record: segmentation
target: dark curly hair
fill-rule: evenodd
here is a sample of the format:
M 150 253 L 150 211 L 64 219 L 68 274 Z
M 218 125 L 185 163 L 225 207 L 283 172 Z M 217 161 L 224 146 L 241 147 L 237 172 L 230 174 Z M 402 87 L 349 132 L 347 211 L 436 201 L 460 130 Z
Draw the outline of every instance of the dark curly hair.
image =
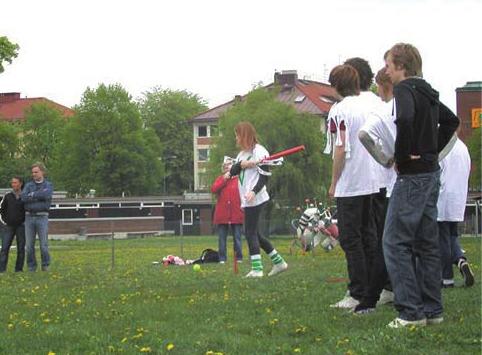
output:
M 364 59 L 358 57 L 354 57 L 346 60 L 344 64 L 352 66 L 358 73 L 360 81 L 360 87 L 361 91 L 365 91 L 369 90 L 372 83 L 374 75 L 368 62 Z

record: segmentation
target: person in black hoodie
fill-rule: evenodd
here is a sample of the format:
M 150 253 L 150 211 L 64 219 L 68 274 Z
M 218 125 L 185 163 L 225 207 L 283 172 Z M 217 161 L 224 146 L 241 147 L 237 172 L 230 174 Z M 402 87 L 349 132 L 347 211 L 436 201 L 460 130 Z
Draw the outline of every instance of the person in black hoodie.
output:
M 0 272 L 5 272 L 7 267 L 9 252 L 14 237 L 16 237 L 17 245 L 17 256 L 15 270 L 17 272 L 22 272 L 25 258 L 25 225 L 24 227 L 25 213 L 24 206 L 20 196 L 23 186 L 23 182 L 22 178 L 16 176 L 12 178 L 11 183 L 12 191 L 5 194 L 0 203 L 0 221 L 2 224 L 2 248 L 0 252 Z
M 437 224 L 437 202 L 440 184 L 440 174 L 438 162 L 438 154 L 449 141 L 459 124 L 458 118 L 444 105 L 438 100 L 438 94 L 422 77 L 422 59 L 417 49 L 410 44 L 400 43 L 391 48 L 386 60 L 387 73 L 394 85 L 395 110 L 397 134 L 394 153 L 395 167 L 398 174 L 389 203 L 385 224 L 383 245 L 386 264 L 395 295 L 394 305 L 400 315 L 387 325 L 392 328 L 442 323 L 443 313 L 441 291 L 441 268 Z

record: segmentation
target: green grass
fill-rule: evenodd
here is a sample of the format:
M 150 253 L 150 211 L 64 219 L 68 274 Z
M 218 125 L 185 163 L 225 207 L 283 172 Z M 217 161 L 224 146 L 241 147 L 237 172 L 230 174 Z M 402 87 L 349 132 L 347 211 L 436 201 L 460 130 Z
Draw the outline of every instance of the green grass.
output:
M 190 266 L 154 266 L 151 262 L 169 254 L 180 255 L 179 239 L 174 237 L 115 241 L 115 268 L 111 271 L 111 241 L 51 242 L 52 263 L 50 273 L 12 273 L 15 251 L 11 254 L 9 272 L 0 276 L 0 354 L 89 354 L 122 353 L 133 354 L 142 352 L 184 354 L 285 354 L 294 353 L 319 354 L 481 354 L 481 317 L 480 238 L 463 238 L 462 243 L 467 252 L 476 276 L 476 285 L 469 289 L 458 287 L 443 291 L 446 321 L 442 324 L 418 329 L 390 330 L 385 325 L 397 315 L 391 306 L 383 306 L 371 315 L 357 316 L 328 307 L 344 295 L 346 287 L 345 282 L 336 282 L 336 278 L 346 278 L 346 268 L 343 255 L 339 248 L 330 253 L 319 252 L 314 255 L 289 255 L 290 238 L 274 239 L 275 245 L 291 265 L 287 272 L 276 277 L 253 280 L 241 277 L 249 270 L 249 262 L 242 263 L 238 274 L 233 274 L 233 265 L 204 265 L 201 272 L 194 272 Z M 216 247 L 216 237 L 184 237 L 184 254 L 185 258 L 196 258 L 205 247 Z M 268 258 L 264 257 L 266 271 L 270 268 Z

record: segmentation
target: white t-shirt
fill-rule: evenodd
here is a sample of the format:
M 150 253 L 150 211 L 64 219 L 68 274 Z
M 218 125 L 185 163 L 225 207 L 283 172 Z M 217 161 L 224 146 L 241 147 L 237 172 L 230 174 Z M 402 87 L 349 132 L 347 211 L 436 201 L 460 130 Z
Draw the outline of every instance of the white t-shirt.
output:
M 253 207 L 261 204 L 269 200 L 269 196 L 265 185 L 255 196 L 255 197 L 251 203 L 247 203 L 245 196 L 250 191 L 256 186 L 260 174 L 257 167 L 242 170 L 238 178 L 241 203 L 241 207 Z M 262 146 L 257 143 L 252 151 L 241 151 L 238 155 L 236 159 L 237 162 L 245 160 L 260 160 L 269 156 L 268 151 Z
M 367 120 L 369 113 L 379 109 L 381 101 L 377 96 L 370 92 L 365 92 L 357 96 L 353 96 L 347 97 L 337 104 L 333 112 L 330 111 L 330 116 L 335 118 L 335 122 L 337 129 L 334 146 L 338 146 L 342 145 L 340 134 L 340 125 L 343 123 L 345 127 L 345 164 L 340 177 L 336 185 L 335 193 L 335 197 L 346 197 L 366 195 L 378 193 L 380 189 L 378 164 L 371 156 L 358 139 L 358 132 Z
M 394 104 L 392 99 L 390 102 L 382 103 L 380 110 L 371 112 L 367 121 L 360 130 L 362 130 L 368 133 L 372 140 L 380 147 L 382 152 L 389 158 L 393 158 L 394 154 L 396 135 L 395 117 L 393 114 Z M 390 196 L 397 177 L 397 175 L 393 167 L 391 168 L 386 168 L 377 163 L 380 173 L 380 186 L 387 189 L 387 196 Z
M 466 145 L 458 138 L 451 151 L 447 154 L 445 158 L 439 162 L 441 169 L 441 175 L 440 180 L 441 186 L 437 205 L 438 211 L 438 221 L 450 221 L 454 222 L 463 221 L 468 191 L 468 182 L 471 166 L 470 156 Z

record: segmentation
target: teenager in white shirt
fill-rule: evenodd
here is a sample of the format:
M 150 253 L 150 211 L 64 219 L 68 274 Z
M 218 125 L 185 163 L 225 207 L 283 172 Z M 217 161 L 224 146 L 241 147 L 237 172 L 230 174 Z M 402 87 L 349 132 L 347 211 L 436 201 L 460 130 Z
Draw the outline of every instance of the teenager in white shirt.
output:
M 263 266 L 260 253 L 260 247 L 269 255 L 274 266 L 267 276 L 272 276 L 284 271 L 288 268 L 288 265 L 272 245 L 269 240 L 263 237 L 259 232 L 258 228 L 259 218 L 265 203 L 269 201 L 269 196 L 266 187 L 268 168 L 259 164 L 262 159 L 269 156 L 268 151 L 261 145 L 258 142 L 255 129 L 251 123 L 247 122 L 241 122 L 236 125 L 235 129 L 236 143 L 241 149 L 230 172 L 231 176 L 239 175 L 239 190 L 241 201 L 241 206 L 244 210 L 245 218 L 245 234 L 248 244 L 251 261 L 251 271 L 245 276 L 249 278 L 257 278 L 263 276 Z
M 457 223 L 464 220 L 464 216 L 468 190 L 468 182 L 471 166 L 470 156 L 466 145 L 458 138 L 453 148 L 439 164 L 441 168 L 440 185 L 440 191 L 437 205 L 438 211 L 438 226 L 442 268 L 442 286 L 446 288 L 454 286 L 453 272 L 452 266 L 455 264 L 459 269 L 464 279 L 464 285 L 470 288 L 474 283 L 474 276 L 465 256 L 462 251 L 458 241 L 458 234 Z
M 380 188 L 374 161 L 358 140 L 358 133 L 366 120 L 365 110 L 364 106 L 367 102 L 366 98 L 359 98 L 360 88 L 360 80 L 357 72 L 351 65 L 342 65 L 334 68 L 330 74 L 330 83 L 344 99 L 331 109 L 329 116 L 330 131 L 333 135 L 333 161 L 332 178 L 329 195 L 336 198 L 340 244 L 345 253 L 349 278 L 348 294 L 341 300 L 331 307 L 352 309 L 364 298 L 368 284 L 370 266 L 376 247 L 376 233 L 373 228 L 371 205 L 371 195 L 379 192 Z M 330 152 L 330 147 L 326 147 L 325 153 Z

